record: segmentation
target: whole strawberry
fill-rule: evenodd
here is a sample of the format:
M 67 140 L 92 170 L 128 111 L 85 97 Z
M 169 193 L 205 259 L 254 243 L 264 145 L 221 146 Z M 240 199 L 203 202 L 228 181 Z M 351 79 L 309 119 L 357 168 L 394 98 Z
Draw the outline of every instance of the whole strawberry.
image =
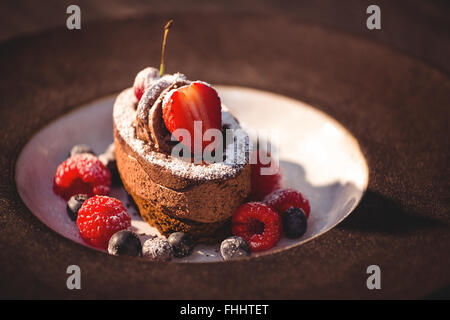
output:
M 88 243 L 97 247 L 106 248 L 112 235 L 121 230 L 125 230 L 131 226 L 131 218 L 121 201 L 117 199 L 105 196 L 94 196 L 84 202 L 78 213 L 77 224 L 81 237 Z

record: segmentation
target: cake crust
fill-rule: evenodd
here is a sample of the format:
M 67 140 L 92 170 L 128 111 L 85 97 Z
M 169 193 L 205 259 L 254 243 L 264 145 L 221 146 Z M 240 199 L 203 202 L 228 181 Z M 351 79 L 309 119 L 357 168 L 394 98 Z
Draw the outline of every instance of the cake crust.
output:
M 126 151 L 140 163 L 142 167 L 153 181 L 166 187 L 177 190 L 182 190 L 191 185 L 202 183 L 208 181 L 216 181 L 223 180 L 235 177 L 241 174 L 245 167 L 249 165 L 249 155 L 250 145 L 245 132 L 243 132 L 236 119 L 227 112 L 222 112 L 223 121 L 226 126 L 238 133 L 235 143 L 225 147 L 224 154 L 226 158 L 224 162 L 216 163 L 205 166 L 197 165 L 190 163 L 166 153 L 155 151 L 152 145 L 136 137 L 136 130 L 135 125 L 137 100 L 134 95 L 132 87 L 121 92 L 116 100 L 113 111 L 114 137 L 122 145 L 127 149 Z
M 189 234 L 196 242 L 203 243 L 215 243 L 225 238 L 231 234 L 231 217 L 223 221 L 211 223 L 202 223 L 184 219 L 177 219 L 159 209 L 149 201 L 134 194 L 132 197 L 139 209 L 142 218 L 148 223 L 157 229 L 163 235 L 167 237 L 174 232 L 184 232 Z M 132 192 L 128 186 L 124 185 L 125 189 L 131 194 Z
M 117 98 L 113 111 L 115 152 L 118 169 L 125 187 L 136 203 L 144 219 L 152 225 L 158 228 L 161 233 L 166 234 L 177 231 L 184 231 L 192 233 L 197 238 L 210 239 L 220 228 L 224 226 L 235 211 L 248 195 L 250 191 L 250 181 L 251 169 L 247 157 L 243 163 L 217 163 L 205 165 L 197 165 L 178 159 L 173 158 L 167 154 L 156 152 L 135 136 L 134 120 L 136 116 L 136 99 L 131 89 L 125 89 Z M 229 123 L 234 127 L 238 126 L 237 121 Z

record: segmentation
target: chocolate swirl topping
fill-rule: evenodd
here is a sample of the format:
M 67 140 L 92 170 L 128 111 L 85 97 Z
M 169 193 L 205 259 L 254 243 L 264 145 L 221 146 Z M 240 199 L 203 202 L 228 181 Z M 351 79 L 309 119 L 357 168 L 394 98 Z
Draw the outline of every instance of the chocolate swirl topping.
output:
M 163 100 L 165 96 L 169 91 L 191 83 L 184 74 L 176 73 L 172 75 L 166 75 L 160 78 L 155 78 L 145 92 L 138 104 L 135 124 L 137 137 L 142 140 L 149 143 L 153 150 L 165 153 L 170 153 L 173 145 L 173 141 L 171 141 L 171 135 L 164 123 L 162 111 Z

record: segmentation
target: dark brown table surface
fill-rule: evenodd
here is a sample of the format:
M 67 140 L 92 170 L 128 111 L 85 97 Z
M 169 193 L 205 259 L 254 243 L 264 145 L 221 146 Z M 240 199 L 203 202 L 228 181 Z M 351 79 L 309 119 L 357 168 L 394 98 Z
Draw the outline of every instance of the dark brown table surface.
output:
M 403 298 L 448 297 L 450 282 L 449 149 L 450 65 L 450 41 L 449 4 L 443 1 L 377 1 L 382 10 L 382 31 L 370 31 L 365 28 L 367 1 L 254 2 L 220 1 L 214 2 L 170 1 L 147 4 L 140 1 L 78 2 L 82 11 L 82 31 L 69 31 L 65 27 L 67 1 L 51 0 L 37 6 L 31 1 L 3 1 L 0 5 L 0 68 L 2 75 L 0 89 L 0 143 L 0 298 L 256 298 L 288 299 L 309 298 Z M 170 33 L 166 59 L 168 72 L 181 71 L 192 77 L 215 83 L 247 86 L 283 94 L 309 103 L 333 116 L 357 136 L 370 168 L 369 187 L 360 205 L 345 221 L 324 235 L 299 247 L 277 254 L 242 261 L 198 265 L 150 262 L 109 256 L 74 243 L 56 234 L 36 219 L 20 200 L 14 184 L 14 165 L 20 151 L 33 134 L 49 122 L 79 105 L 130 86 L 136 73 L 146 65 L 159 65 L 161 28 L 170 17 L 177 21 Z M 66 267 L 75 263 L 82 268 L 82 290 L 69 291 L 66 287 Z M 366 267 L 372 264 L 380 265 L 382 273 L 382 290 L 366 289 Z

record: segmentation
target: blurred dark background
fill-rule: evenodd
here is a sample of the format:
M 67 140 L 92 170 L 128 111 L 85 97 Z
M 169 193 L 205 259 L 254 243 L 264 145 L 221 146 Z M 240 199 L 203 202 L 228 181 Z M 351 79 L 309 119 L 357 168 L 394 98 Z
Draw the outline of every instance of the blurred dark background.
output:
M 193 13 L 213 14 L 221 11 L 238 14 L 264 14 L 278 16 L 288 19 L 297 19 L 304 23 L 318 24 L 339 31 L 349 33 L 383 43 L 421 59 L 450 73 L 450 1 L 446 0 L 369 0 L 347 0 L 343 1 L 327 0 L 285 0 L 281 1 L 271 0 L 214 0 L 170 0 L 156 1 L 134 0 L 113 0 L 103 1 L 81 0 L 76 1 L 58 0 L 48 0 L 37 2 L 33 0 L 1 0 L 0 5 L 0 41 L 57 27 L 65 26 L 67 5 L 79 4 L 82 14 L 82 25 L 95 21 L 117 19 L 127 19 L 143 16 L 150 13 L 166 14 Z M 367 18 L 366 9 L 370 4 L 377 4 L 381 9 L 382 30 L 370 31 L 364 26 Z
M 450 268 L 450 225 L 448 187 L 448 109 L 450 98 L 450 0 L 327 0 L 305 1 L 167 0 L 163 1 L 113 0 L 96 1 L 36 0 L 11 1 L 1 0 L 0 5 L 0 119 L 5 120 L 0 132 L 0 228 L 0 260 L 7 263 L 0 263 L 0 294 L 21 297 L 70 297 L 64 287 L 65 275 L 57 272 L 75 258 L 82 263 L 86 282 L 92 288 L 79 293 L 84 297 L 115 297 L 121 294 L 186 298 L 243 298 L 309 298 L 313 297 L 344 298 L 449 298 Z M 14 158 L 33 133 L 58 116 L 83 103 L 120 90 L 131 84 L 137 71 L 145 66 L 159 63 L 161 28 L 170 17 L 177 18 L 169 39 L 167 58 L 169 71 L 179 71 L 215 83 L 249 86 L 279 93 L 307 102 L 335 117 L 357 137 L 369 162 L 370 174 L 369 188 L 357 210 L 336 228 L 313 241 L 280 255 L 273 255 L 247 264 L 225 264 L 219 268 L 212 266 L 154 266 L 107 257 L 99 258 L 96 253 L 58 237 L 26 211 L 16 193 L 13 181 Z M 360 270 L 374 261 L 383 267 L 386 286 L 382 293 L 368 292 Z M 75 3 L 81 7 L 82 32 L 69 32 L 66 28 L 66 7 Z M 381 30 L 368 30 L 366 8 L 374 3 L 381 8 Z M 125 266 L 136 271 L 133 278 L 118 272 Z M 241 285 L 251 272 L 253 288 Z M 167 276 L 176 286 L 158 280 Z M 189 290 L 177 290 L 180 280 Z M 14 243 L 20 242 L 21 250 L 15 250 Z M 147 274 L 145 281 L 138 276 Z

